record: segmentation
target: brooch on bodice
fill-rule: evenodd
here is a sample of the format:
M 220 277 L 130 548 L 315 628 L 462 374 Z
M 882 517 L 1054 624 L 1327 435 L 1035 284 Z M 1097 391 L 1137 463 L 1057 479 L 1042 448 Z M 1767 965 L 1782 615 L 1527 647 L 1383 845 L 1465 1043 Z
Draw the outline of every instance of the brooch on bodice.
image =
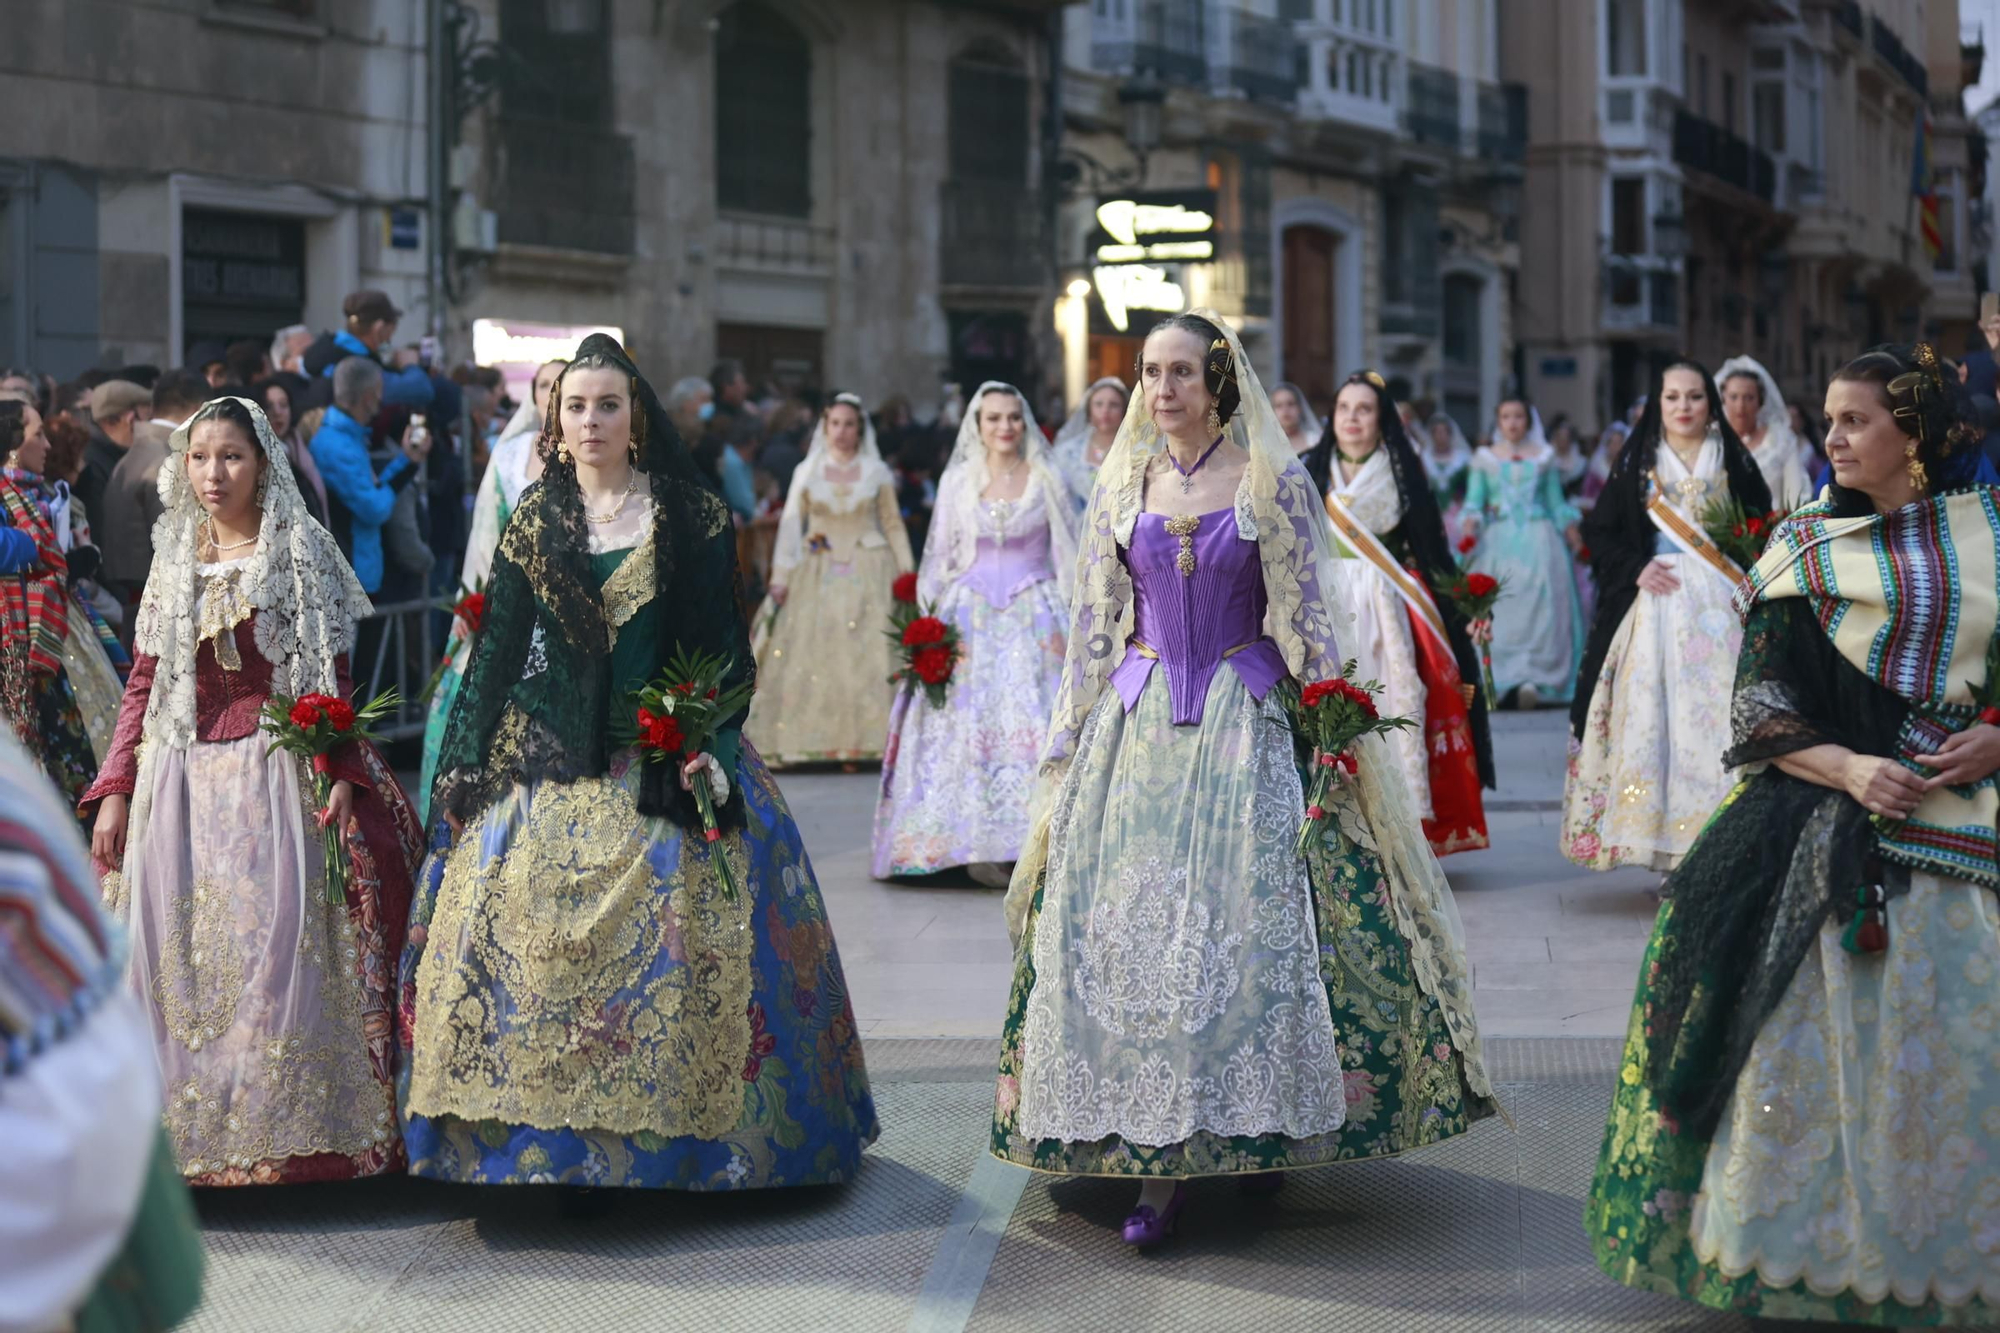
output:
M 1196 571 L 1197 563 L 1193 548 L 1194 537 L 1200 526 L 1200 515 L 1180 515 L 1167 520 L 1164 525 L 1164 531 L 1178 539 L 1179 549 L 1176 558 L 1176 567 L 1183 578 L 1189 577 Z

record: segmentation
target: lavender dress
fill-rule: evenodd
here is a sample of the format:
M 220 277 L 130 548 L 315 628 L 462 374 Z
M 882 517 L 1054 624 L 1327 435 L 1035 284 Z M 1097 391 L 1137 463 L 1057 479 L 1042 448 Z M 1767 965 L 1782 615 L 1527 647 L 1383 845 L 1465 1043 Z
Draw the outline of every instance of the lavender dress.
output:
M 933 707 L 921 692 L 905 689 L 898 694 L 890 718 L 874 832 L 872 872 L 877 878 L 922 874 L 975 863 L 1014 861 L 1028 833 L 1030 796 L 1065 657 L 1067 610 L 1058 588 L 1043 487 L 1035 485 L 1017 502 L 981 502 L 976 513 L 976 551 L 969 569 L 943 592 L 936 612 L 960 633 L 960 656 L 943 707 Z

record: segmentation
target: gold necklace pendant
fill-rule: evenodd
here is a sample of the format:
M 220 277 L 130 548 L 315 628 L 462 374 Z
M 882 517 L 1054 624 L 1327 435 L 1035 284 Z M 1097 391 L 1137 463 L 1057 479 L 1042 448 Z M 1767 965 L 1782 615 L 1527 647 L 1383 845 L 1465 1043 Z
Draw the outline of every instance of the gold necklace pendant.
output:
M 1163 529 L 1169 534 L 1179 539 L 1179 550 L 1176 556 L 1176 568 L 1183 578 L 1189 577 L 1196 571 L 1197 563 L 1193 548 L 1194 537 L 1200 526 L 1201 518 L 1196 515 L 1179 515 L 1167 520 Z
M 586 505 L 585 517 L 588 522 L 601 525 L 615 522 L 623 513 L 636 487 L 636 469 L 628 471 L 627 484 L 616 505 L 610 513 L 603 515 L 591 513 Z

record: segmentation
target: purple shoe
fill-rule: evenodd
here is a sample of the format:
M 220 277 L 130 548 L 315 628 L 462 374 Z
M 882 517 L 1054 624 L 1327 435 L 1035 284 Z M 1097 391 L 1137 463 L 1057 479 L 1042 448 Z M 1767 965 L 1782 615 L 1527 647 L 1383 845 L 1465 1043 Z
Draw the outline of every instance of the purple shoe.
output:
M 1286 1179 L 1285 1172 L 1273 1171 L 1239 1176 L 1239 1191 L 1246 1198 L 1261 1200 L 1273 1198 L 1283 1189 Z
M 1157 1213 L 1150 1205 L 1140 1205 L 1124 1222 L 1122 1233 L 1124 1243 L 1141 1249 L 1158 1244 L 1172 1234 L 1186 1198 L 1186 1185 L 1184 1181 L 1176 1184 L 1174 1191 L 1163 1211 Z

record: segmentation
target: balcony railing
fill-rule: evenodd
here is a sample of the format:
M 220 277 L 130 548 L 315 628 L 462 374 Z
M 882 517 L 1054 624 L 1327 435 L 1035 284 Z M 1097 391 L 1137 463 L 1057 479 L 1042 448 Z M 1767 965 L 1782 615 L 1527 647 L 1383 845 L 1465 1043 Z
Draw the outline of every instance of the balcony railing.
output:
M 1231 5 L 1213 5 L 1208 16 L 1223 37 L 1221 57 L 1223 64 L 1219 81 L 1253 99 L 1288 104 L 1297 94 L 1300 74 L 1298 48 L 1292 23 Z
M 1092 19 L 1092 68 L 1104 73 L 1149 74 L 1168 83 L 1201 86 L 1207 83 L 1208 61 L 1203 19 L 1207 0 L 1131 0 L 1116 13 L 1094 12 Z
M 717 261 L 763 268 L 824 272 L 831 268 L 834 240 L 832 229 L 780 218 L 724 213 L 717 218 Z
M 1604 258 L 1603 276 L 1604 322 L 1607 328 L 1625 330 L 1678 330 L 1680 321 L 1680 273 L 1664 261 L 1648 257 L 1609 255 Z
M 995 288 L 1040 289 L 1050 280 L 1040 197 L 1033 189 L 1012 183 L 956 180 L 941 185 L 940 262 L 942 281 L 947 285 Z
M 1405 122 L 1408 133 L 1419 142 L 1442 146 L 1457 150 L 1461 147 L 1460 82 L 1456 73 L 1415 62 L 1408 62 Z
M 634 248 L 635 175 L 632 141 L 628 136 L 558 122 L 514 117 L 498 120 L 499 177 L 498 238 L 500 242 L 629 256 Z M 590 181 L 589 190 L 577 190 L 577 181 Z
M 1776 167 L 1772 157 L 1722 127 L 1685 111 L 1676 111 L 1674 126 L 1674 160 L 1679 165 L 1708 175 L 1755 196 L 1767 204 L 1775 201 Z
M 1527 141 L 1527 91 L 1524 85 L 1512 83 L 1502 85 L 1482 83 L 1478 90 L 1478 156 L 1489 163 L 1519 164 L 1524 161 Z
M 1928 72 L 1923 62 L 1910 52 L 1879 15 L 1870 15 L 1872 45 L 1878 55 L 1895 70 L 1905 83 L 1921 97 L 1928 97 Z

